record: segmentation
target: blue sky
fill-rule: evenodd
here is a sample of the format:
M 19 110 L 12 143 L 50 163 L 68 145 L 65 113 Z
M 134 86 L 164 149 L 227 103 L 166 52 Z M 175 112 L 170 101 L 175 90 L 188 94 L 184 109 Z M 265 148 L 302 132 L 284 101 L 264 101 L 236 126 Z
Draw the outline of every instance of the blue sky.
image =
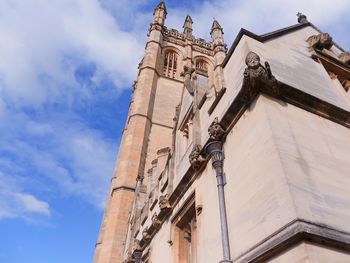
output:
M 139 0 L 133 1 L 117 0 L 0 0 L 0 228 L 0 262 L 15 263 L 76 263 L 91 262 L 103 211 L 103 207 L 114 165 L 122 130 L 128 109 L 132 85 L 137 73 L 137 65 L 142 56 L 153 9 L 159 1 Z M 226 42 L 230 46 L 239 29 L 243 27 L 259 34 L 268 32 L 297 23 L 295 14 L 299 11 L 305 13 L 310 21 L 324 31 L 330 33 L 334 40 L 346 50 L 350 50 L 350 39 L 348 31 L 350 24 L 348 0 L 312 0 L 308 1 L 252 0 L 241 1 L 229 0 L 207 1 L 190 0 L 172 1 L 167 2 L 168 12 L 166 25 L 180 30 L 187 13 L 194 19 L 194 35 L 209 40 L 210 27 L 214 16 L 224 28 Z

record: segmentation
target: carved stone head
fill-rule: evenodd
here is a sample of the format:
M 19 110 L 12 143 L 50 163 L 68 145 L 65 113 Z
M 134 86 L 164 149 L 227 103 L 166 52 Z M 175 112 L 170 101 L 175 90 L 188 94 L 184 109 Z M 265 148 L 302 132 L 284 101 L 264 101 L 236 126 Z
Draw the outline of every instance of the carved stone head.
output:
M 257 69 L 260 65 L 260 57 L 255 53 L 251 51 L 247 54 L 245 62 L 249 69 Z
M 143 238 L 147 243 L 148 239 L 149 241 L 151 237 L 148 232 L 148 229 L 144 229 L 142 233 Z
M 225 133 L 225 131 L 220 124 L 217 117 L 216 117 L 208 129 L 208 133 L 209 133 L 211 139 L 218 141 L 222 139 L 222 138 Z
M 166 211 L 172 208 L 170 207 L 172 206 L 170 206 L 168 198 L 169 197 L 166 193 L 166 195 L 161 195 L 159 198 L 159 207 L 161 211 Z
M 203 163 L 205 159 L 201 156 L 201 149 L 202 149 L 201 145 L 197 144 L 195 144 L 192 151 L 189 156 L 189 160 L 192 166 L 196 169 L 200 168 L 201 164 Z
M 157 213 L 154 213 L 153 217 L 152 215 L 152 225 L 157 229 L 159 229 L 161 227 L 161 223 L 162 223 L 159 219 Z

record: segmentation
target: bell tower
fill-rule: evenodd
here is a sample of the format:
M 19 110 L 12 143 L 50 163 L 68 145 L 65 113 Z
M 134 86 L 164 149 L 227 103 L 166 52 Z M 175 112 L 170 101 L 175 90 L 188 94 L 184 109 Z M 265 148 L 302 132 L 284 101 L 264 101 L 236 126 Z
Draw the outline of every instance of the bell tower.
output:
M 112 179 L 107 203 L 97 243 L 95 248 L 94 263 L 117 263 L 125 261 L 126 255 L 131 249 L 135 237 L 130 225 L 140 217 L 140 210 L 151 197 L 157 199 L 153 194 L 152 190 L 157 182 L 150 174 L 157 166 L 159 156 L 163 153 L 171 154 L 173 139 L 174 118 L 177 106 L 181 103 L 184 92 L 184 67 L 193 71 L 198 67 L 214 83 L 213 78 L 215 70 L 213 66 L 222 62 L 220 50 L 214 52 L 213 44 L 202 39 L 192 36 L 192 18 L 188 15 L 185 20 L 182 33 L 175 29 L 168 29 L 165 25 L 167 11 L 165 3 L 161 1 L 155 8 L 153 14 L 153 20 L 150 26 L 144 56 L 139 64 L 138 76 L 135 83 L 128 115 L 121 141 L 118 158 Z M 215 40 L 218 46 L 224 45 L 220 29 L 215 28 Z

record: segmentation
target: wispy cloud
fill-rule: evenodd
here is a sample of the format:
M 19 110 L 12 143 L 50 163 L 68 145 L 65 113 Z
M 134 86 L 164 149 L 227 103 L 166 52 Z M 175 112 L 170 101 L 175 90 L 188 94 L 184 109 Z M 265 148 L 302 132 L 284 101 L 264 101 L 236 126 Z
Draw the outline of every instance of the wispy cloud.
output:
M 32 214 L 34 214 L 46 216 L 50 216 L 50 208 L 48 203 L 42 200 L 40 200 L 36 197 L 30 194 L 21 191 L 21 188 L 16 181 L 15 177 L 10 177 L 0 173 L 0 219 L 7 218 L 22 218 L 26 219 Z M 1 164 L 4 165 L 4 160 L 1 160 Z

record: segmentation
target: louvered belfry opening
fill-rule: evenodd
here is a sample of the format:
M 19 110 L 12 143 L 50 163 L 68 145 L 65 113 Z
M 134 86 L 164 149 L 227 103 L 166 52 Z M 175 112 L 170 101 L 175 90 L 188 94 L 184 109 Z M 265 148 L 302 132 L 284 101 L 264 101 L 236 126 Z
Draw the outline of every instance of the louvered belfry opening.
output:
M 172 51 L 168 51 L 165 53 L 164 62 L 164 72 L 163 72 L 166 77 L 172 78 L 176 78 L 177 66 L 177 56 L 176 52 Z

